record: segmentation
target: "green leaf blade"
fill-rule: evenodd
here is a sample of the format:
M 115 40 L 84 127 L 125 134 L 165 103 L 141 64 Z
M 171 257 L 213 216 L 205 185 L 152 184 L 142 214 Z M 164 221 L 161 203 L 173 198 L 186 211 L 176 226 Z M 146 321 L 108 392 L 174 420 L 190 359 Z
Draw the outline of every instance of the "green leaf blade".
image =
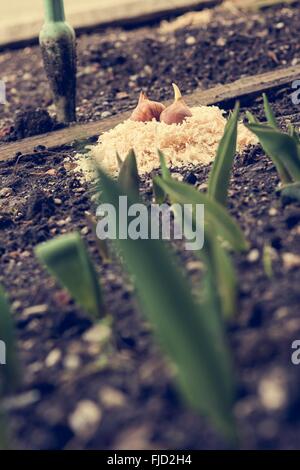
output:
M 132 275 L 143 309 L 155 327 L 156 331 L 165 350 L 177 366 L 181 387 L 189 401 L 195 409 L 208 415 L 213 422 L 229 439 L 235 434 L 233 421 L 232 408 L 234 393 L 230 356 L 220 323 L 216 321 L 196 304 L 190 293 L 190 289 L 185 278 L 174 262 L 164 244 L 158 240 L 134 240 L 121 238 L 115 241 L 120 250 L 127 269 Z M 102 200 L 118 208 L 119 198 L 122 192 L 112 180 L 99 170 Z
M 281 189 L 280 193 L 281 199 L 282 199 L 284 203 L 295 202 L 300 202 L 300 184 L 298 181 L 297 183 L 293 183 L 284 185 Z
M 101 289 L 94 269 L 84 243 L 79 234 L 76 232 L 67 235 L 63 235 L 47 242 L 38 245 L 35 250 L 38 259 L 45 265 L 48 270 L 60 283 L 64 287 L 69 291 L 71 295 L 78 303 L 82 307 L 90 314 L 93 319 L 97 319 L 104 309 L 103 306 Z
M 239 113 L 240 108 L 239 103 L 237 103 L 233 112 L 225 127 L 224 134 L 219 144 L 216 157 L 213 164 L 213 167 L 210 174 L 208 184 L 208 193 L 211 198 L 214 199 L 224 206 L 226 205 L 228 191 L 230 179 L 230 175 L 234 157 L 236 152 L 237 138 L 237 129 Z
M 290 136 L 280 131 L 265 125 L 259 124 L 249 124 L 247 126 L 258 138 L 265 152 L 273 161 L 276 167 L 281 180 L 284 183 L 288 183 L 292 181 L 300 181 L 300 162 L 298 149 L 295 140 Z
M 170 171 L 167 166 L 165 157 L 164 153 L 160 150 L 158 148 L 158 153 L 159 157 L 161 170 L 162 176 L 163 179 L 166 180 L 172 179 Z
M 212 245 L 213 247 L 211 255 L 211 263 L 213 271 L 213 276 L 220 296 L 222 313 L 226 319 L 230 319 L 236 314 L 237 308 L 237 281 L 235 271 L 230 257 L 219 241 L 215 237 Z
M 264 109 L 268 125 L 273 128 L 276 129 L 278 129 L 278 125 L 273 111 L 270 105 L 266 94 L 264 92 L 263 95 Z
M 118 181 L 120 185 L 123 189 L 124 193 L 128 193 L 132 194 L 137 201 L 139 198 L 139 194 L 140 180 L 137 167 L 136 155 L 133 149 L 129 151 L 129 152 L 121 167 L 119 174 Z
M 259 120 L 251 113 L 252 112 L 246 111 L 246 113 L 245 113 L 247 118 L 249 122 L 249 123 L 254 124 L 259 124 Z
M 200 192 L 196 189 L 187 184 L 173 180 L 165 181 L 159 177 L 155 177 L 155 181 L 168 195 L 173 203 L 186 204 L 205 204 L 205 215 L 207 222 L 215 224 L 218 234 L 226 240 L 235 250 L 240 251 L 246 250 L 248 246 L 243 234 L 237 224 L 228 213 L 226 209 L 216 201 L 210 199 L 207 195 Z

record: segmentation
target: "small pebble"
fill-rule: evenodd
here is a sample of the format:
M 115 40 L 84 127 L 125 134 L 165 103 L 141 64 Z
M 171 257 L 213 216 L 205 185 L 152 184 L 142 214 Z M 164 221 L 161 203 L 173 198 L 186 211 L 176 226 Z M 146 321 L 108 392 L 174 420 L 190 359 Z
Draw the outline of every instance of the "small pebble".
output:
M 77 405 L 74 411 L 69 418 L 69 424 L 74 433 L 82 437 L 87 438 L 92 436 L 96 430 L 100 422 L 102 417 L 102 413 L 100 408 L 92 401 L 88 400 L 81 400 Z
M 113 408 L 120 407 L 124 406 L 126 402 L 126 398 L 124 394 L 120 391 L 114 388 L 107 386 L 103 386 L 105 387 L 102 387 L 99 393 L 99 398 L 103 405 L 107 408 Z
M 62 200 L 59 198 L 54 198 L 54 203 L 57 205 L 61 205 L 62 204 Z
M 44 364 L 41 362 L 36 361 L 28 366 L 27 371 L 31 373 L 32 374 L 36 374 L 40 372 L 42 370 L 44 370 Z
M 64 367 L 67 369 L 71 370 L 75 370 L 79 368 L 81 364 L 81 360 L 80 359 L 77 355 L 73 354 L 68 354 L 64 360 Z
M 196 42 L 196 41 L 195 37 L 191 36 L 188 36 L 185 41 L 186 45 L 191 46 L 195 44 Z
M 66 221 L 62 219 L 63 220 L 58 220 L 56 223 L 57 226 L 60 227 L 64 226 L 66 223 Z
M 102 324 L 97 324 L 84 333 L 83 338 L 83 340 L 88 342 L 91 343 L 95 343 L 106 342 L 111 336 L 111 329 L 108 325 Z
M 258 389 L 258 393 L 261 401 L 264 407 L 269 410 L 273 410 L 273 411 L 282 409 L 286 403 L 287 399 L 287 393 L 283 379 L 284 373 L 282 377 L 279 373 L 275 372 L 264 378 L 260 381 Z
M 61 227 L 71 222 L 71 217 L 68 217 L 64 220 L 62 219 L 56 222 L 56 225 L 60 227 Z
M 11 196 L 13 194 L 13 190 L 12 189 L 8 187 L 5 187 L 0 190 L 0 198 L 3 198 Z
M 283 257 L 283 261 L 284 267 L 288 270 L 290 270 L 297 267 L 300 267 L 300 256 L 292 253 L 285 253 L 281 256 Z
M 46 304 L 39 304 L 41 305 L 37 305 L 26 308 L 23 310 L 22 315 L 27 317 L 33 315 L 38 315 L 46 313 L 48 310 L 48 305 Z
M 52 168 L 48 170 L 45 172 L 45 175 L 52 176 L 56 176 L 57 172 L 56 169 Z
M 85 188 L 81 187 L 77 188 L 75 188 L 74 191 L 76 193 L 81 193 L 85 192 Z
M 252 263 L 254 263 L 258 261 L 260 256 L 259 250 L 255 249 L 251 250 L 247 257 L 247 260 Z
M 48 367 L 52 367 L 56 365 L 60 360 L 62 355 L 60 350 L 58 349 L 53 349 L 48 355 L 45 361 L 45 365 Z
M 101 113 L 101 118 L 107 118 L 111 116 L 111 113 L 109 111 L 105 111 Z
M 7 411 L 17 410 L 22 409 L 34 404 L 40 400 L 40 392 L 37 390 L 30 390 L 32 391 L 25 392 L 19 395 L 13 396 L 8 398 L 3 401 L 2 405 L 4 410 Z
M 289 313 L 289 311 L 287 307 L 282 307 L 278 309 L 275 312 L 275 318 L 279 320 L 287 317 Z
M 151 76 L 153 74 L 153 70 L 151 66 L 147 64 L 147 65 L 144 66 L 144 71 L 147 75 Z
M 276 208 L 272 207 L 271 209 L 270 207 L 269 214 L 271 217 L 278 215 L 276 214 L 278 214 L 278 210 Z
M 226 44 L 226 39 L 222 37 L 221 37 L 217 39 L 216 44 L 216 45 L 220 47 L 224 47 Z
M 128 94 L 125 92 L 118 92 L 116 95 L 116 99 L 118 100 L 122 100 L 128 98 Z

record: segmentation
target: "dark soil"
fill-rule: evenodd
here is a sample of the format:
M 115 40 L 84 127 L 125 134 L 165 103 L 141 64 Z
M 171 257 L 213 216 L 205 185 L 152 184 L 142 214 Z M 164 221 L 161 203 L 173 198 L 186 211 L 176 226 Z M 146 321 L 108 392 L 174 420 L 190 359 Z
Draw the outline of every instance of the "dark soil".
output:
M 13 126 L 7 134 L 3 136 L 3 140 L 8 142 L 9 141 L 17 140 L 32 136 L 42 134 L 56 130 L 62 126 L 55 121 L 57 120 L 52 118 L 46 109 L 35 108 L 30 108 L 23 111 L 17 111 Z
M 77 114 L 80 121 L 96 120 L 134 107 L 141 89 L 146 90 L 153 99 L 162 100 L 172 97 L 171 83 L 176 82 L 186 94 L 191 92 L 197 87 L 207 88 L 220 83 L 228 83 L 239 78 L 299 63 L 300 59 L 300 46 L 296 32 L 300 21 L 300 9 L 298 4 L 292 7 L 278 7 L 266 10 L 257 14 L 248 14 L 236 18 L 224 13 L 216 15 L 208 26 L 179 30 L 171 34 L 161 34 L 157 26 L 130 31 L 120 30 L 108 30 L 87 35 L 83 35 L 78 38 L 78 103 Z M 0 77 L 7 83 L 7 106 L 0 105 L 4 128 L 13 124 L 15 112 L 21 108 L 46 108 L 53 114 L 54 109 L 50 92 L 42 65 L 41 54 L 38 47 L 29 47 L 20 50 L 1 53 L 0 64 Z M 194 45 L 189 45 L 190 37 L 194 38 Z
M 97 253 L 94 235 L 88 227 L 84 212 L 93 209 L 90 189 L 72 169 L 73 148 L 66 147 L 52 151 L 38 148 L 34 155 L 21 156 L 8 163 L 0 163 L 0 283 L 5 286 L 12 302 L 24 379 L 18 394 L 6 401 L 14 447 L 30 449 L 81 449 L 128 448 L 211 449 L 227 447 L 204 419 L 187 410 L 179 400 L 169 369 L 152 338 L 151 328 L 138 308 L 130 282 L 122 273 L 117 262 L 102 264 Z M 241 448 L 264 449 L 298 449 L 300 440 L 300 369 L 291 364 L 292 342 L 300 337 L 299 301 L 300 261 L 300 203 L 283 205 L 277 192 L 278 177 L 272 164 L 257 145 L 236 159 L 230 190 L 230 211 L 237 219 L 251 245 L 249 252 L 234 258 L 239 280 L 239 312 L 227 327 L 236 369 L 237 397 L 235 412 L 241 436 Z M 268 11 L 253 20 L 251 32 L 245 25 L 218 28 L 214 23 L 208 28 L 194 31 L 198 42 L 206 45 L 201 61 L 197 62 L 199 82 L 194 85 L 193 70 L 186 73 L 186 65 L 202 48 L 184 45 L 184 38 L 191 33 L 180 31 L 165 41 L 173 41 L 181 57 L 191 54 L 184 64 L 170 65 L 174 58 L 156 38 L 144 38 L 137 42 L 140 32 L 127 32 L 128 43 L 124 49 L 120 32 L 120 46 L 112 48 L 113 32 L 105 47 L 100 34 L 80 38 L 81 67 L 90 67 L 81 77 L 80 113 L 83 119 L 95 118 L 103 111 L 115 112 L 131 106 L 140 87 L 153 87 L 153 98 L 169 97 L 169 81 L 177 80 L 185 91 L 191 91 L 198 83 L 208 84 L 232 80 L 244 74 L 255 73 L 291 63 L 299 52 L 295 29 L 300 9 L 285 8 Z M 106 305 L 113 325 L 98 332 L 96 343 L 91 336 L 91 322 L 40 266 L 32 252 L 36 244 L 72 230 L 79 230 L 88 244 L 104 287 Z M 19 62 L 18 101 L 11 101 L 5 116 L 9 118 L 13 110 L 24 104 L 26 91 L 32 90 L 31 104 L 44 105 L 46 85 L 38 71 L 40 89 L 21 76 L 39 66 L 38 49 L 30 48 L 21 51 L 4 53 L 0 64 L 13 75 Z M 269 93 L 277 115 L 294 115 L 290 120 L 298 122 L 299 110 L 291 105 L 288 87 L 283 87 Z M 74 411 L 92 406 L 98 407 L 98 420 L 94 427 L 74 432 Z M 175 170 L 203 191 L 210 167 L 190 167 Z M 188 253 L 181 252 L 180 256 L 194 285 L 199 280 L 199 268 Z M 265 245 L 273 249 L 273 273 L 271 279 L 265 272 L 262 259 Z M 151 74 L 141 78 L 142 57 L 152 54 L 154 45 L 157 50 Z M 261 97 L 244 99 L 242 105 L 260 114 Z M 146 198 L 151 197 L 150 176 L 142 180 L 142 192 Z M 266 54 L 273 46 L 281 62 L 275 64 Z M 132 71 L 140 77 L 135 86 L 129 89 L 128 78 Z M 116 86 L 121 91 L 127 90 L 130 97 L 123 100 L 116 99 Z M 220 36 L 227 39 L 226 49 L 215 45 Z M 237 58 L 243 49 L 244 55 L 237 67 Z M 286 28 L 274 26 L 284 20 Z M 125 54 L 125 61 L 118 59 L 118 53 Z M 269 31 L 267 40 L 260 31 Z M 138 57 L 130 59 L 133 49 Z M 105 53 L 108 61 L 104 75 Z M 278 44 L 291 46 L 280 49 Z
M 186 410 L 179 402 L 171 378 L 152 339 L 150 328 L 141 315 L 132 296 L 132 289 L 115 262 L 102 265 L 96 253 L 94 234 L 86 232 L 85 210 L 91 209 L 89 189 L 82 185 L 78 177 L 70 175 L 65 157 L 71 153 L 66 149 L 52 155 L 45 152 L 0 166 L 1 186 L 11 188 L 12 194 L 3 198 L 0 223 L 1 245 L 1 269 L 0 282 L 6 287 L 14 307 L 20 353 L 24 372 L 24 384 L 18 396 L 9 402 L 11 428 L 17 446 L 36 449 L 133 447 L 152 448 L 221 448 L 225 445 L 209 428 L 203 419 Z M 229 336 L 234 355 L 238 385 L 236 414 L 243 437 L 242 446 L 249 448 L 298 448 L 300 435 L 299 396 L 300 377 L 297 367 L 291 365 L 291 343 L 300 336 L 299 301 L 300 263 L 293 268 L 283 267 L 282 256 L 286 253 L 300 254 L 300 204 L 283 206 L 275 190 L 278 180 L 272 164 L 263 155 L 259 147 L 249 149 L 236 163 L 231 186 L 230 207 L 251 244 L 250 253 L 258 249 L 257 259 L 248 254 L 236 257 L 240 286 L 238 315 L 229 327 Z M 88 342 L 84 335 L 91 326 L 89 318 L 78 309 L 38 264 L 32 252 L 35 245 L 54 236 L 72 230 L 82 231 L 96 262 L 105 290 L 105 301 L 113 322 L 109 346 Z M 102 411 L 101 422 L 88 438 L 74 434 L 70 426 L 70 417 L 80 400 L 93 400 Z M 263 383 L 277 384 L 279 379 L 279 386 L 287 395 L 277 410 L 269 410 L 261 397 Z M 199 186 L 205 182 L 210 167 L 191 167 L 179 171 Z M 262 266 L 262 252 L 266 244 L 274 248 L 273 278 L 268 278 Z M 200 273 L 186 252 L 182 258 L 192 279 Z M 117 403 L 113 407 L 101 398 L 101 389 L 113 397 L 117 393 Z M 61 353 L 56 363 L 51 366 L 49 355 L 54 350 Z M 150 178 L 143 181 L 143 193 L 149 198 Z M 28 307 L 43 305 L 37 313 L 28 313 Z M 68 365 L 72 358 L 76 365 L 74 369 Z

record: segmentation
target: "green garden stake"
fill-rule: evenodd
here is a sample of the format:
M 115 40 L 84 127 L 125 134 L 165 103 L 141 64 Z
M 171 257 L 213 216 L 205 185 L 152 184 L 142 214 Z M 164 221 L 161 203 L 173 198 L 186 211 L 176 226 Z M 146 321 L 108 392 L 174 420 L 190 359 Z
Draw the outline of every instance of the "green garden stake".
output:
M 40 45 L 42 53 L 45 70 L 52 92 L 57 113 L 57 117 L 59 121 L 66 124 L 71 122 L 76 121 L 76 39 L 74 30 L 65 20 L 64 4 L 62 0 L 44 0 L 45 12 L 45 22 L 40 33 Z

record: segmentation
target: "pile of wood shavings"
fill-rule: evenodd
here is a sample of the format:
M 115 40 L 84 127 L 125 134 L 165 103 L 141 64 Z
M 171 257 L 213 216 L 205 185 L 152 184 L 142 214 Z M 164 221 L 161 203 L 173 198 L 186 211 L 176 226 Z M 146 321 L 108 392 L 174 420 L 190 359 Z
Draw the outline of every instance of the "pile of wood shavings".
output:
M 209 164 L 215 157 L 219 142 L 223 135 L 226 121 L 222 110 L 215 106 L 201 106 L 191 108 L 192 116 L 188 118 L 181 124 L 168 125 L 154 120 L 146 123 L 127 120 L 101 135 L 97 145 L 91 148 L 91 155 L 104 170 L 113 175 L 118 172 L 116 153 L 118 152 L 123 160 L 131 148 L 135 149 L 138 167 L 140 174 L 148 173 L 159 167 L 158 148 L 164 152 L 168 165 L 176 167 L 184 166 L 189 163 L 200 164 Z M 240 153 L 246 146 L 257 143 L 255 136 L 242 124 L 238 124 L 238 142 L 237 149 Z M 79 166 L 86 174 L 88 165 L 87 160 L 80 158 Z

